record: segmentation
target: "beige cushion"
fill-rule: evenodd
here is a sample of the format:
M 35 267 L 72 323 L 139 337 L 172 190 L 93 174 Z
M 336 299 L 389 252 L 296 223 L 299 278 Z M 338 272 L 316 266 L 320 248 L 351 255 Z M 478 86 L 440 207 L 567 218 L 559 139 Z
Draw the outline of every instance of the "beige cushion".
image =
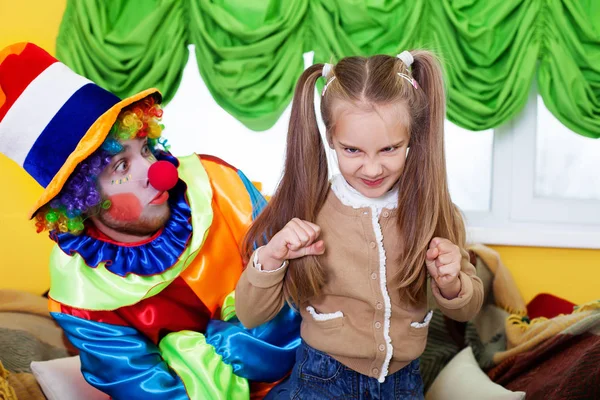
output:
M 48 400 L 108 400 L 109 396 L 101 392 L 89 384 L 85 380 L 80 370 L 80 360 L 78 356 L 73 357 L 63 358 L 40 362 L 31 362 L 31 369 Z
M 482 371 L 474 357 L 473 352 L 471 347 L 467 347 L 455 356 L 443 369 L 433 383 L 426 395 L 426 400 L 518 400 L 525 399 L 525 392 L 512 392 L 497 384 L 491 381 L 489 377 Z

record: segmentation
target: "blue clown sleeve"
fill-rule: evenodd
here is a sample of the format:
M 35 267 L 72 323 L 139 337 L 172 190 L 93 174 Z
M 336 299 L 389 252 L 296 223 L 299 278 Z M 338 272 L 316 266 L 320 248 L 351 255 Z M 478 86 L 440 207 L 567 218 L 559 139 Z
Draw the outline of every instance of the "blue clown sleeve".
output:
M 161 357 L 159 349 L 150 341 L 134 328 L 91 321 L 65 314 L 53 312 L 52 316 L 63 329 L 71 343 L 79 349 L 83 375 L 88 383 L 115 399 L 143 399 L 170 400 L 189 399 L 182 381 L 167 365 Z
M 207 343 L 211 344 L 222 358 L 224 363 L 231 365 L 236 375 L 250 380 L 264 382 L 274 382 L 284 377 L 292 368 L 295 361 L 295 353 L 300 343 L 300 337 L 299 333 L 301 317 L 286 304 L 274 319 L 252 329 L 247 329 L 234 317 L 227 321 L 211 320 L 208 324 L 206 334 Z

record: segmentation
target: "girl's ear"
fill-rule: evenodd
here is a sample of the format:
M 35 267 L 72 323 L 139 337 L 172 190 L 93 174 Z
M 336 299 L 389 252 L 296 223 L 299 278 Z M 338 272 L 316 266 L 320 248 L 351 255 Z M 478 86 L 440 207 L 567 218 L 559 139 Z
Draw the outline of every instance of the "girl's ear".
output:
M 328 131 L 326 134 L 326 139 L 329 146 L 333 151 L 334 148 L 333 141 L 333 137 L 332 133 Z

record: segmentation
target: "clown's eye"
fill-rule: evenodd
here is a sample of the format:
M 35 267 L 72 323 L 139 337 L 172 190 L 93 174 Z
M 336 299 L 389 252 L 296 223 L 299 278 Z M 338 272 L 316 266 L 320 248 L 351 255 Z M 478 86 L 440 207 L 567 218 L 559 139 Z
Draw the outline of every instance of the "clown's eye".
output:
M 115 165 L 114 170 L 116 172 L 123 172 L 127 170 L 129 166 L 129 163 L 125 160 L 124 159 L 120 161 Z

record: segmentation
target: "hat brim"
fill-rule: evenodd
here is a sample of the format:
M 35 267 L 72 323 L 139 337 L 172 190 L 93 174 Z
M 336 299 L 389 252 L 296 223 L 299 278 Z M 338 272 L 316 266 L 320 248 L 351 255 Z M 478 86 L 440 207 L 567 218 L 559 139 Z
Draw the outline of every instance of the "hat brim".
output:
M 68 179 L 78 165 L 96 151 L 104 142 L 122 109 L 149 96 L 155 96 L 160 104 L 162 97 L 158 89 L 152 88 L 143 91 L 121 101 L 113 106 L 98 118 L 87 131 L 74 150 L 50 182 L 40 197 L 32 208 L 29 217 L 30 219 L 34 217 L 38 210 L 59 194 Z

